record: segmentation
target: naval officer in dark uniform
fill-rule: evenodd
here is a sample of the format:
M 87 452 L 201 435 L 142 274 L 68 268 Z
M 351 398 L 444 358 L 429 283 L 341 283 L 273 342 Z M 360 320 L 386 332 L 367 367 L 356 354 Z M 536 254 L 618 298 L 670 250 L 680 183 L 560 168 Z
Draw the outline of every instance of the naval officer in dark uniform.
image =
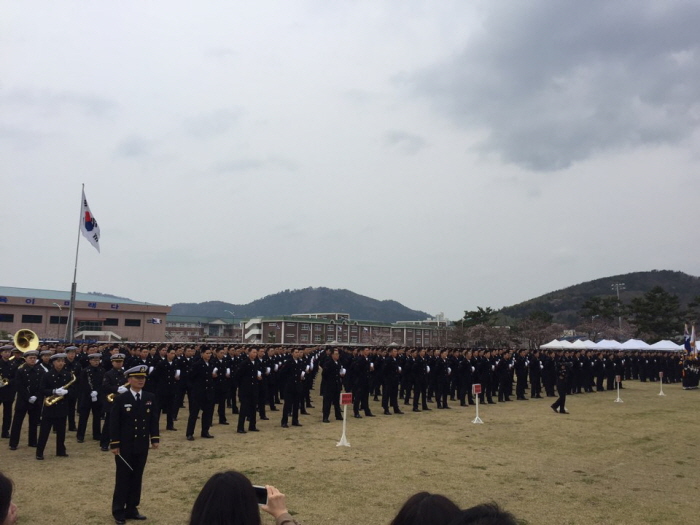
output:
M 143 473 L 148 455 L 149 445 L 156 450 L 159 445 L 159 412 L 154 394 L 143 390 L 149 366 L 140 365 L 123 372 L 129 383 L 129 389 L 115 398 L 110 417 L 110 449 L 115 456 L 116 470 L 116 480 L 112 504 L 112 512 L 116 525 L 124 525 L 126 519 L 145 521 L 146 517 L 140 514 L 137 508 L 140 502 Z

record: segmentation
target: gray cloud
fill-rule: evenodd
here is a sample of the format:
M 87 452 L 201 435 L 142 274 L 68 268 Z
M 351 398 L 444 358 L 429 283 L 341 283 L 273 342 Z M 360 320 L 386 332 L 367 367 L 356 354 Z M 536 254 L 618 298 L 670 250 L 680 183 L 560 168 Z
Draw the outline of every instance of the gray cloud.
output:
M 235 111 L 227 109 L 219 109 L 209 113 L 186 119 L 184 122 L 185 129 L 192 137 L 203 139 L 209 138 L 223 134 L 230 130 L 239 119 L 241 115 L 241 111 Z
M 76 110 L 83 114 L 88 116 L 103 117 L 112 111 L 118 106 L 116 102 L 102 97 L 74 92 L 66 91 L 59 92 L 48 90 L 37 91 L 26 89 L 17 89 L 0 97 L 0 104 L 18 107 L 31 107 L 37 109 L 45 115 L 54 115 L 63 110 Z
M 152 149 L 152 143 L 153 142 L 138 136 L 134 136 L 124 139 L 117 147 L 117 155 L 123 157 L 133 157 L 131 158 L 150 156 Z
M 692 2 L 621 1 L 553 2 L 548 0 L 522 3 L 492 3 L 482 31 L 471 38 L 459 54 L 443 62 L 399 79 L 415 93 L 428 98 L 438 110 L 464 128 L 484 130 L 488 133 L 480 146 L 483 152 L 500 156 L 504 161 L 537 171 L 560 170 L 605 150 L 616 150 L 648 144 L 674 144 L 690 136 L 700 122 L 700 4 Z
M 415 154 L 419 151 L 427 146 L 426 141 L 420 136 L 405 132 L 399 131 L 390 131 L 385 134 L 385 143 L 390 146 L 397 148 L 407 154 Z

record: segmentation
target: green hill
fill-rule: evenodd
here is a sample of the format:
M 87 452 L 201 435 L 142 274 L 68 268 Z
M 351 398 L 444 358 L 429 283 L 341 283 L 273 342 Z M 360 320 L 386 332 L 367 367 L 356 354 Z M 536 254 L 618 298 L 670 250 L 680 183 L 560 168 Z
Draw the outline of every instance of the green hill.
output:
M 385 300 L 381 301 L 360 295 L 348 290 L 309 287 L 301 290 L 288 290 L 267 296 L 244 305 L 233 304 L 220 301 L 212 301 L 200 303 L 177 303 L 172 305 L 171 315 L 215 317 L 226 317 L 230 316 L 225 310 L 233 311 L 237 318 L 264 316 L 288 315 L 300 313 L 327 313 L 336 312 L 349 314 L 352 319 L 383 322 L 410 321 L 423 320 L 431 316 L 428 313 L 410 309 L 393 300 Z
M 553 321 L 569 326 L 573 326 L 580 322 L 579 310 L 585 301 L 591 297 L 617 295 L 612 285 L 616 283 L 624 283 L 625 287 L 620 292 L 620 298 L 623 303 L 628 303 L 633 298 L 644 294 L 656 286 L 662 287 L 665 291 L 678 296 L 682 307 L 686 306 L 693 298 L 700 295 L 700 278 L 677 271 L 663 270 L 653 270 L 612 276 L 586 282 L 548 293 L 539 297 L 511 306 L 502 308 L 499 312 L 505 319 L 517 320 L 525 318 L 535 311 L 544 311 L 550 313 L 553 317 Z

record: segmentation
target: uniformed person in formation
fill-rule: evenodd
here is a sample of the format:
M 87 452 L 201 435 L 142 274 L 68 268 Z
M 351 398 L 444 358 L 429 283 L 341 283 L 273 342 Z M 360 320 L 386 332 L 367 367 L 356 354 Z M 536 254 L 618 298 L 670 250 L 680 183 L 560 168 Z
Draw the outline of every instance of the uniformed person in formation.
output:
M 148 366 L 140 365 L 123 372 L 129 384 L 128 390 L 115 398 L 110 417 L 110 449 L 115 456 L 116 472 L 116 480 L 112 504 L 112 512 L 116 525 L 124 525 L 126 520 L 144 520 L 147 518 L 139 513 L 138 508 L 140 501 L 143 474 L 150 446 L 157 450 L 159 443 L 159 412 L 154 394 L 143 390 L 148 372 Z
M 28 438 L 28 446 L 37 447 L 37 430 L 40 420 L 43 397 L 41 390 L 41 378 L 44 373 L 43 369 L 37 364 L 39 351 L 25 351 L 24 356 L 25 362 L 16 370 L 15 379 L 17 391 L 17 399 L 11 427 L 9 446 L 11 450 L 16 450 L 19 444 L 21 429 L 25 416 L 29 415 Z
M 0 347 L 0 407 L 3 411 L 1 438 L 10 438 L 10 431 L 12 416 L 12 411 L 16 390 L 16 386 L 14 378 L 16 369 L 13 363 L 10 359 L 13 345 L 5 345 Z
M 67 457 L 65 443 L 66 425 L 69 414 L 68 395 L 70 386 L 75 383 L 76 379 L 74 374 L 65 368 L 66 360 L 66 353 L 57 353 L 50 357 L 52 369 L 41 377 L 41 390 L 45 400 L 41 420 L 40 431 L 36 454 L 36 460 L 44 460 L 43 453 L 52 429 L 56 432 L 56 455 L 60 457 Z

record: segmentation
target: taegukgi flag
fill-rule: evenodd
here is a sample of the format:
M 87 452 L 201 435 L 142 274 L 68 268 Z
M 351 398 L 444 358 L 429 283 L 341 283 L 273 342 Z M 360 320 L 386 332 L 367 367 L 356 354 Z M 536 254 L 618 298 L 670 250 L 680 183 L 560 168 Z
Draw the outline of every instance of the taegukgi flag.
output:
M 94 247 L 100 252 L 99 242 L 100 238 L 100 230 L 97 222 L 92 214 L 88 204 L 83 189 L 82 196 L 82 209 L 81 224 L 80 228 L 83 234 Z

